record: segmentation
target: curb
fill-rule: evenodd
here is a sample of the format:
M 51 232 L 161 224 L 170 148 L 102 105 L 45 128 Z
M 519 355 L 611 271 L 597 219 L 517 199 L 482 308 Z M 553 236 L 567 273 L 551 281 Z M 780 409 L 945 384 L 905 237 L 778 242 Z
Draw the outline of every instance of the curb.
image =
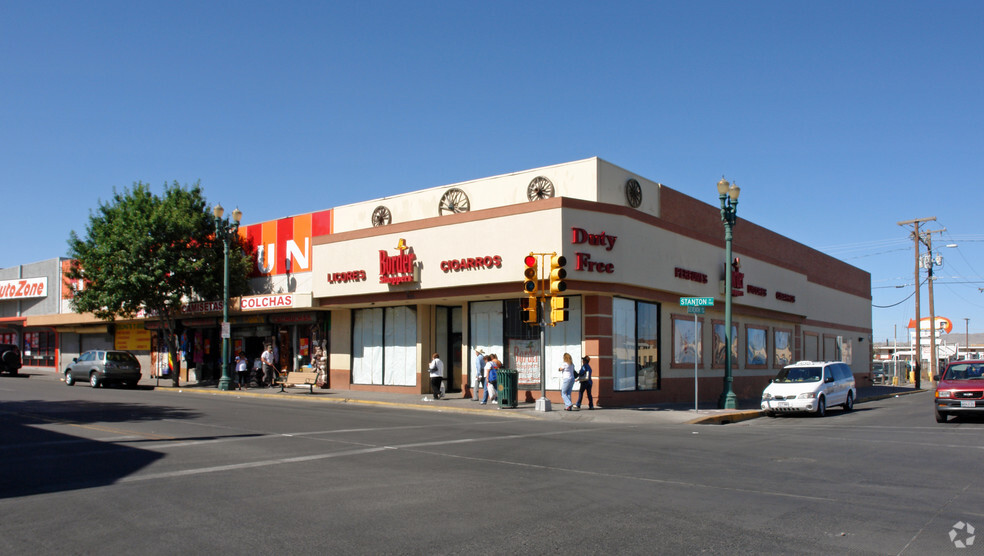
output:
M 760 410 L 748 410 L 744 411 L 737 411 L 698 418 L 688 422 L 685 424 L 729 424 L 757 418 L 764 416 L 764 412 Z M 865 397 L 856 401 L 857 404 L 886 399 L 903 395 L 908 395 L 928 391 L 924 389 L 918 390 L 907 390 L 872 396 Z
M 925 389 L 920 389 L 918 390 L 907 390 L 878 395 L 876 396 L 871 396 L 858 400 L 857 403 L 863 403 L 896 397 L 904 395 L 907 395 L 929 391 Z
M 695 419 L 687 422 L 686 424 L 729 424 L 757 418 L 763 415 L 762 410 L 747 410 L 743 411 L 736 411 L 708 416 Z
M 436 405 L 429 405 L 401 402 L 394 402 L 344 397 L 339 398 L 317 397 L 301 397 L 300 395 L 280 396 L 276 393 L 261 393 L 245 392 L 237 390 L 226 391 L 216 390 L 199 390 L 177 387 L 179 388 L 156 388 L 155 391 L 178 393 L 187 393 L 201 395 L 208 395 L 237 396 L 286 400 L 296 400 L 308 403 L 330 403 L 343 404 L 348 403 L 428 411 L 492 416 L 525 419 L 535 419 L 536 417 L 522 413 L 502 412 L 493 410 L 452 407 L 440 407 Z M 440 400 L 431 403 L 441 404 Z

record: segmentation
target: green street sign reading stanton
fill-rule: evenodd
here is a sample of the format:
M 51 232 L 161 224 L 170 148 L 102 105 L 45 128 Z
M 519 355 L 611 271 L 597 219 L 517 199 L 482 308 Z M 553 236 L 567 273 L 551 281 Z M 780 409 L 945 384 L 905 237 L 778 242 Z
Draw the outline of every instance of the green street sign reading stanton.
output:
M 714 297 L 680 297 L 679 303 L 681 307 L 709 307 L 714 305 Z

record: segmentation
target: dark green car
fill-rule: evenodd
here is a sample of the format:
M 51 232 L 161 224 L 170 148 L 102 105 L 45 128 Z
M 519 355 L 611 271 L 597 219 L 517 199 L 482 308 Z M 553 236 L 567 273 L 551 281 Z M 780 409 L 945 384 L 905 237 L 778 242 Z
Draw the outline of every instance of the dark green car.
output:
M 139 361 L 130 353 L 125 351 L 105 350 L 90 350 L 73 359 L 73 363 L 66 368 L 64 378 L 66 385 L 71 386 L 80 381 L 88 381 L 91 387 L 95 388 L 108 383 L 119 383 L 129 388 L 135 388 L 141 377 L 141 371 Z
M 22 363 L 18 346 L 11 344 L 0 344 L 0 372 L 6 372 L 12 375 L 17 375 Z

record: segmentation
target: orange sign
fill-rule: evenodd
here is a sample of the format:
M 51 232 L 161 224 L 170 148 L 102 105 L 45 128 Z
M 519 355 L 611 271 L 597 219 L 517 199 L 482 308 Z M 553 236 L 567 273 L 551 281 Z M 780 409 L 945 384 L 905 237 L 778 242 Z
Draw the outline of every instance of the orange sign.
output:
M 931 326 L 931 317 L 925 317 L 920 320 L 920 330 L 929 330 L 930 328 L 934 328 L 949 333 L 952 331 L 952 321 L 945 317 L 941 317 L 937 316 L 936 319 L 935 326 Z M 911 318 L 907 327 L 914 330 L 915 326 L 915 320 Z
M 311 271 L 312 238 L 332 233 L 332 209 L 318 212 L 301 215 L 240 227 L 239 234 L 255 247 L 254 258 L 256 262 L 254 276 L 267 276 Z

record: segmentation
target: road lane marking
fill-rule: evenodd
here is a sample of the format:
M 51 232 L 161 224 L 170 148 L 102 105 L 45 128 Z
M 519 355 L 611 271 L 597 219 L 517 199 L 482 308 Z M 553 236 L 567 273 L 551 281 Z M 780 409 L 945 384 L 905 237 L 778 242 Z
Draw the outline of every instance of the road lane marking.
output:
M 837 502 L 834 498 L 806 495 L 786 492 L 717 485 L 676 480 L 634 476 L 510 461 L 443 454 L 419 450 L 422 448 L 481 442 L 508 440 L 574 434 L 581 434 L 584 430 L 569 430 L 538 433 L 503 435 L 491 437 L 419 442 L 396 445 L 377 446 L 327 453 L 225 465 L 158 473 L 141 474 L 124 478 L 118 482 L 127 483 L 183 477 L 236 470 L 314 461 L 341 457 L 356 456 L 392 450 L 401 450 L 414 451 L 431 455 L 551 471 L 577 473 L 582 475 L 613 479 L 668 485 L 689 488 L 697 488 L 825 502 Z

